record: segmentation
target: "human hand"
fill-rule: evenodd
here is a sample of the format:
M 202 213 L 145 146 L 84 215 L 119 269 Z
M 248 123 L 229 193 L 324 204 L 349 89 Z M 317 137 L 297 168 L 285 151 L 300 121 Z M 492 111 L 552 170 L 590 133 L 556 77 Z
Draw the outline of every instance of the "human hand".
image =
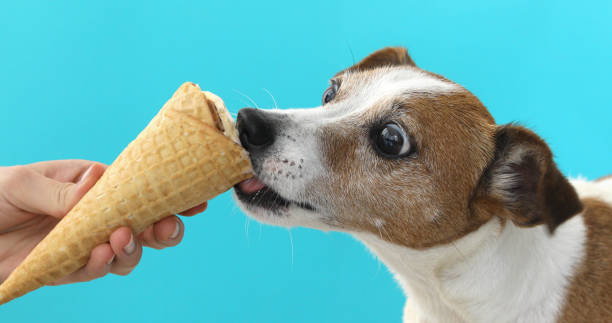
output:
M 42 162 L 22 166 L 0 167 L 0 282 L 4 281 L 8 276 L 25 258 L 30 252 L 53 228 L 98 180 L 108 166 L 99 163 L 83 160 L 59 160 Z M 51 284 L 55 285 L 87 281 L 102 277 L 109 273 L 128 275 L 138 263 L 142 254 L 142 246 L 160 249 L 177 245 L 183 239 L 184 225 L 177 216 L 173 215 L 163 219 L 147 228 L 135 238 L 129 227 L 120 227 L 112 233 L 108 242 L 97 246 L 92 250 L 88 263 L 77 271 Z M 207 203 L 199 205 L 180 214 L 186 216 L 191 216 L 205 211 Z

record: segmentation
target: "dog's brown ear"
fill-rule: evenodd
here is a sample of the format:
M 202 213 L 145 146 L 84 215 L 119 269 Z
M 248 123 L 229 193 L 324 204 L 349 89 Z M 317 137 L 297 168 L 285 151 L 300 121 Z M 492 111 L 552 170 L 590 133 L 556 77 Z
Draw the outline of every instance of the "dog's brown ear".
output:
M 583 207 L 573 187 L 558 169 L 554 163 L 552 154 L 546 143 L 533 132 L 525 128 L 514 125 L 506 125 L 498 128 L 495 135 L 496 147 L 495 158 L 483 175 L 479 194 L 483 194 L 500 204 L 506 216 L 516 224 L 520 226 L 533 226 L 545 223 L 552 234 L 556 227 L 572 216 L 580 212 Z
M 375 52 L 369 55 L 356 64 L 340 72 L 339 74 L 346 71 L 366 70 L 379 67 L 405 65 L 416 66 L 416 65 L 408 53 L 407 49 L 403 47 L 386 47 Z

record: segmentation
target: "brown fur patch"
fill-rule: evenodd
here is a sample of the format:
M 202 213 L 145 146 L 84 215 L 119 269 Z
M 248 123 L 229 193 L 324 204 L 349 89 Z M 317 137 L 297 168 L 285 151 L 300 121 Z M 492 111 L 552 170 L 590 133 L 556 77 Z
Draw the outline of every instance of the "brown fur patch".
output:
M 414 248 L 422 248 L 449 243 L 473 231 L 494 216 L 509 219 L 521 226 L 548 225 L 551 231 L 567 219 L 580 211 L 582 207 L 573 188 L 555 166 L 550 150 L 544 141 L 528 129 L 516 126 L 497 127 L 487 110 L 476 97 L 459 88 L 459 92 L 433 94 L 429 93 L 410 93 L 399 105 L 399 111 L 390 112 L 398 103 L 396 97 L 385 98 L 363 112 L 323 127 L 319 136 L 329 168 L 336 175 L 324 180 L 333 184 L 319 186 L 329 190 L 329 197 L 342 191 L 345 196 L 333 208 L 344 212 L 333 217 L 332 225 L 342 227 L 349 231 L 367 231 L 377 234 L 384 240 Z M 377 155 L 368 139 L 368 133 L 377 122 L 396 122 L 404 127 L 417 145 L 417 155 L 397 160 L 389 160 Z M 367 70 L 350 76 L 335 99 L 341 101 L 361 88 L 361 79 L 375 79 L 381 70 Z M 518 180 L 500 188 L 493 187 L 496 179 L 485 173 L 503 168 Z M 521 160 L 513 160 L 515 153 Z
M 587 229 L 586 256 L 579 268 L 571 283 L 559 323 L 592 322 L 612 322 L 612 207 L 608 204 L 596 199 L 583 199 L 585 207 L 583 214 L 584 221 Z
M 494 162 L 489 166 L 483 177 L 483 182 L 478 194 L 490 197 L 499 201 L 502 207 L 496 214 L 507 217 L 519 226 L 528 227 L 546 223 L 551 233 L 559 225 L 582 210 L 582 205 L 573 187 L 558 169 L 553 161 L 552 153 L 544 141 L 532 131 L 516 125 L 507 125 L 499 128 L 496 132 L 496 154 Z
M 332 218 L 330 225 L 343 227 L 349 231 L 368 231 L 379 234 L 382 239 L 415 248 L 422 248 L 450 242 L 471 232 L 495 215 L 508 219 L 521 226 L 548 225 L 551 232 L 560 224 L 581 210 L 582 206 L 573 188 L 557 168 L 547 144 L 534 133 L 525 128 L 512 125 L 498 128 L 489 112 L 475 96 L 457 85 L 457 91 L 445 93 L 413 92 L 404 97 L 383 98 L 362 112 L 323 127 L 319 136 L 329 168 L 336 176 L 324 180 L 335 182 L 331 185 L 316 185 L 331 190 L 327 193 L 331 196 L 336 192 L 343 192 L 345 198 L 333 208 L 345 212 Z M 355 65 L 335 75 L 340 86 L 333 103 L 340 104 L 368 86 L 368 82 L 379 79 L 386 73 L 403 69 L 428 75 L 443 82 L 454 83 L 439 75 L 419 69 L 412 61 L 405 49 L 389 47 L 373 53 Z M 402 125 L 417 145 L 417 152 L 413 157 L 391 160 L 378 156 L 372 147 L 368 134 L 376 123 L 390 121 Z M 400 112 L 392 111 L 400 99 Z
M 386 47 L 369 55 L 356 64 L 348 68 L 337 73 L 337 75 L 347 72 L 364 71 L 387 66 L 392 66 L 407 65 L 416 67 L 416 65 L 408 53 L 407 49 L 402 47 Z
M 353 231 L 369 231 L 390 242 L 415 248 L 422 248 L 449 243 L 473 231 L 491 218 L 484 213 L 475 216 L 469 206 L 471 197 L 485 168 L 493 157 L 494 145 L 494 120 L 477 98 L 466 91 L 433 96 L 416 94 L 405 99 L 392 121 L 402 124 L 417 143 L 417 152 L 415 156 L 397 160 L 385 159 L 375 153 L 368 139 L 371 126 L 389 110 L 390 102 L 380 102 L 379 106 L 368 109 L 361 115 L 353 116 L 355 120 L 345 120 L 327 125 L 321 132 L 319 137 L 323 145 L 328 166 L 335 175 L 320 186 L 330 190 L 329 195 L 334 196 L 341 192 L 345 195 L 334 199 L 334 208 L 343 212 L 334 217 L 334 225 Z

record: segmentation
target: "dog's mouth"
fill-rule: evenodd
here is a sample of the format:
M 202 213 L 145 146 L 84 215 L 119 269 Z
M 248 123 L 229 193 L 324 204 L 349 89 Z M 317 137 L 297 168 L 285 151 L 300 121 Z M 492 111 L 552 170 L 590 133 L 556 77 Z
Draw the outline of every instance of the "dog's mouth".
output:
M 283 197 L 278 193 L 269 187 L 262 181 L 256 177 L 248 179 L 234 186 L 237 197 L 244 203 L 260 207 L 272 211 L 289 208 L 291 206 L 296 206 L 311 211 L 315 211 L 314 207 L 308 203 L 289 200 Z

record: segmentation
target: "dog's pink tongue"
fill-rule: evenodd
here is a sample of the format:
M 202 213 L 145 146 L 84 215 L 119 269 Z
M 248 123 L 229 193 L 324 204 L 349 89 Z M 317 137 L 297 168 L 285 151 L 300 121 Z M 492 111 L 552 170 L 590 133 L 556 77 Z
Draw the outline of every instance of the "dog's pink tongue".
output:
M 248 179 L 238 184 L 239 188 L 245 193 L 250 194 L 255 192 L 265 187 L 266 186 L 263 182 L 258 179 L 254 177 L 255 178 Z

